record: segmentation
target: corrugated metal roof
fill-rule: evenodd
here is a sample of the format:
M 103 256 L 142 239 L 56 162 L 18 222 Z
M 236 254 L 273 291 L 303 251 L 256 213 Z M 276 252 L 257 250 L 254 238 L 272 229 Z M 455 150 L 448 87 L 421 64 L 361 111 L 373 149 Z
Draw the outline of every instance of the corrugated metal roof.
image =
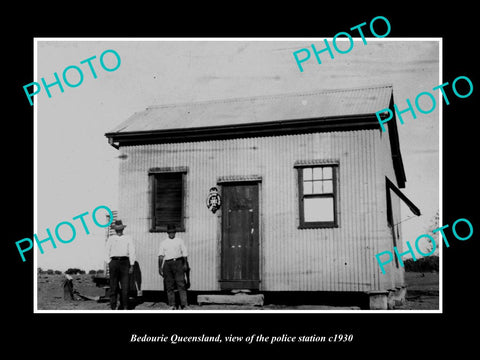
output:
M 270 122 L 290 120 L 374 114 L 378 111 L 388 107 L 392 93 L 392 85 L 371 86 L 373 87 L 327 90 L 320 90 L 308 92 L 283 94 L 276 95 L 228 99 L 154 106 L 149 107 L 145 110 L 134 114 L 129 118 L 110 132 L 112 133 L 137 132 L 147 131 L 180 129 L 235 125 Z

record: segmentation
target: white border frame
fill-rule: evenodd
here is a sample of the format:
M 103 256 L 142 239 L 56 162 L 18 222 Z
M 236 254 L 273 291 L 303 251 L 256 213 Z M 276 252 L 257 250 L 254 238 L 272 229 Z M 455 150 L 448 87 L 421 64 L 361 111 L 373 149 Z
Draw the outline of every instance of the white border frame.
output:
M 83 314 L 88 313 L 127 314 L 137 314 L 146 313 L 151 314 L 158 313 L 162 314 L 173 313 L 180 315 L 185 315 L 199 313 L 203 314 L 210 313 L 223 313 L 286 314 L 314 314 L 322 313 L 331 314 L 336 313 L 359 314 L 375 314 L 382 313 L 395 314 L 430 313 L 439 314 L 443 313 L 443 246 L 438 241 L 440 262 L 439 269 L 439 310 L 292 310 L 191 310 L 187 311 L 169 310 L 133 310 L 129 311 L 95 310 L 39 310 L 37 302 L 37 255 L 36 246 L 33 246 L 34 257 L 33 280 L 34 307 L 33 312 L 43 314 L 48 313 L 52 314 L 65 313 Z M 108 41 L 129 41 L 133 42 L 144 41 L 220 41 L 228 42 L 239 41 L 249 41 L 253 42 L 262 41 L 322 41 L 326 39 L 332 41 L 333 38 L 306 37 L 298 38 L 294 37 L 270 38 L 266 37 L 250 38 L 220 38 L 216 37 L 208 38 L 175 37 L 169 38 L 115 38 L 94 37 L 90 38 L 33 38 L 34 44 L 34 80 L 38 79 L 37 64 L 38 60 L 37 49 L 37 42 L 42 41 L 83 41 L 87 42 Z M 443 168 L 442 164 L 443 154 L 443 144 L 442 140 L 443 130 L 443 102 L 439 100 L 439 119 L 440 123 L 439 130 L 439 223 L 443 224 L 442 192 L 443 188 Z M 34 122 L 34 164 L 33 168 L 34 188 L 34 230 L 37 234 L 37 134 L 38 127 L 37 100 L 33 104 Z M 366 41 L 437 41 L 439 45 L 439 85 L 443 83 L 443 37 L 417 38 L 374 38 L 366 37 Z M 353 37 L 353 41 L 363 41 L 358 37 Z M 348 41 L 342 38 L 335 41 Z

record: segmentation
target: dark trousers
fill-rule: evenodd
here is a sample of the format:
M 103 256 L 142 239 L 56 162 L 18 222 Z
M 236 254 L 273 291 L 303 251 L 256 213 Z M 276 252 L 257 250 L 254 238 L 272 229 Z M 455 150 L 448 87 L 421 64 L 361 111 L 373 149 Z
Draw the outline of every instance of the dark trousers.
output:
M 110 288 L 110 305 L 112 310 L 115 310 L 117 306 L 117 296 L 119 283 L 121 287 L 121 306 L 126 308 L 128 303 L 129 277 L 129 262 L 128 258 L 119 260 L 115 259 L 112 259 L 109 264 Z
M 63 288 L 64 286 L 64 300 L 74 300 L 73 285 L 73 280 L 65 280 L 64 283 Z
M 185 278 L 183 266 L 183 259 L 175 259 L 177 260 L 165 261 L 163 270 L 167 294 L 168 302 L 170 306 L 175 306 L 175 295 L 174 290 L 177 289 L 179 293 L 181 306 L 187 306 L 187 295 L 185 285 Z

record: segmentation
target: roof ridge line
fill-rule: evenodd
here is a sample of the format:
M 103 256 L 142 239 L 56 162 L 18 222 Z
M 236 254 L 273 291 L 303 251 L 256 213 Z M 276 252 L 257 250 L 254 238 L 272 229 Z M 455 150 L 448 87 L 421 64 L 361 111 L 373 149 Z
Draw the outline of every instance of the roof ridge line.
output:
M 291 97 L 310 95 L 341 92 L 347 92 L 351 91 L 384 88 L 388 87 L 393 88 L 393 83 L 386 83 L 375 85 L 354 87 L 348 88 L 324 89 L 319 89 L 307 91 L 282 93 L 252 96 L 225 98 L 205 100 L 173 103 L 153 105 L 147 106 L 145 110 L 170 107 L 191 105 L 192 106 L 217 103 L 237 102 L 276 98 Z

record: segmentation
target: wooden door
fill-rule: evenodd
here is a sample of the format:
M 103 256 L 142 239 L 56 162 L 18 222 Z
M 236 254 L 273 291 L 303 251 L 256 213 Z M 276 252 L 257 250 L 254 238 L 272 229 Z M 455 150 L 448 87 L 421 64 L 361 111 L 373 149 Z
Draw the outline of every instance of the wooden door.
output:
M 222 185 L 222 196 L 223 200 L 222 209 L 221 278 L 220 283 L 222 289 L 259 289 L 259 200 L 258 183 L 233 183 Z

